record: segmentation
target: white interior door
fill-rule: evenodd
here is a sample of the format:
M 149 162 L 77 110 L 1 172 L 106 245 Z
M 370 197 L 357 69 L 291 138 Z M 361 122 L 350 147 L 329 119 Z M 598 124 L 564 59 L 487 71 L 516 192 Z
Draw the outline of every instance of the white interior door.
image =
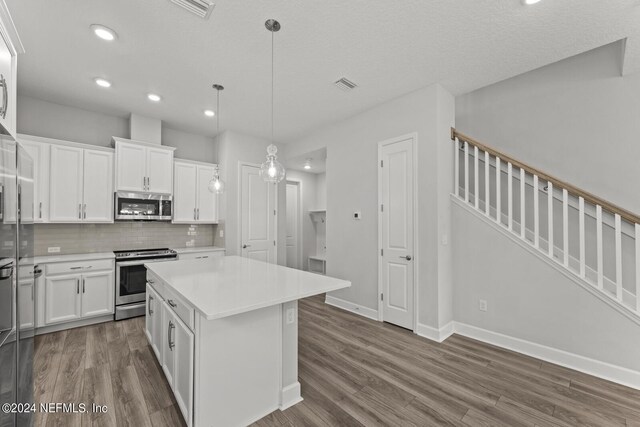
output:
M 267 262 L 275 263 L 276 246 L 275 235 L 275 199 L 276 189 L 275 185 L 264 182 L 259 175 L 259 167 L 250 165 L 241 165 L 241 193 L 240 198 L 241 234 L 241 255 L 250 258 Z
M 286 186 L 286 265 L 289 267 L 299 269 L 301 268 L 301 262 L 299 254 L 300 214 L 300 183 L 289 181 Z
M 382 143 L 380 149 L 379 189 L 381 198 L 380 225 L 382 250 L 380 271 L 382 287 L 383 320 L 410 329 L 414 328 L 414 258 L 414 164 L 413 160 L 414 138 L 404 138 Z

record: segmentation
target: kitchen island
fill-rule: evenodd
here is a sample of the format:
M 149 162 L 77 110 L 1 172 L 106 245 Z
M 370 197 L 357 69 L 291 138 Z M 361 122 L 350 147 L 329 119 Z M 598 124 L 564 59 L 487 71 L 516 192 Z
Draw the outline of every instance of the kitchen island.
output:
M 172 389 L 188 426 L 245 426 L 278 409 L 285 409 L 303 400 L 297 374 L 297 300 L 322 293 L 349 287 L 350 282 L 236 256 L 225 256 L 216 258 L 152 263 L 148 264 L 146 335 Z

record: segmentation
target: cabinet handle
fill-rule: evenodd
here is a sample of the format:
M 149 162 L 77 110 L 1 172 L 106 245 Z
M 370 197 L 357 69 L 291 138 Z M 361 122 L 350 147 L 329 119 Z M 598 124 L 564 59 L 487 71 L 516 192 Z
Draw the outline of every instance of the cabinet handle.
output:
M 39 217 L 41 220 L 42 216 L 42 202 L 40 202 L 39 205 Z
M 82 219 L 82 204 L 79 204 L 78 207 L 78 218 L 81 219 Z
M 80 279 L 77 279 L 77 294 L 81 293 L 80 292 L 79 290 L 80 286 Z
M 146 177 L 143 177 L 143 190 L 146 190 Z
M 147 190 L 150 191 L 150 177 L 147 177 Z
M 170 299 L 166 301 L 168 302 L 167 303 L 173 308 L 174 308 L 178 305 L 172 300 Z
M 83 268 L 82 266 L 79 266 L 75 267 L 71 267 L 70 270 L 78 270 Z
M 85 291 L 85 278 L 83 278 L 82 281 L 82 292 L 84 295 Z
M 1 109 L 0 110 L 0 115 L 2 115 L 2 118 L 5 120 L 8 107 L 8 90 L 6 81 L 3 75 L 1 73 L 0 75 L 0 86 L 2 87 L 3 91 L 3 105 Z
M 175 345 L 175 343 L 171 341 L 171 332 L 175 327 L 176 326 L 172 323 L 174 322 L 169 321 L 168 330 L 168 336 L 167 334 L 168 344 L 171 351 Z
M 195 219 L 199 220 L 200 215 L 198 214 L 200 214 L 199 209 L 199 208 L 197 208 L 197 218 Z
M 150 295 L 149 297 L 148 310 L 149 315 L 151 315 L 155 312 L 152 310 L 152 306 L 151 304 L 154 298 Z
M 86 204 L 83 204 L 83 219 L 86 219 Z

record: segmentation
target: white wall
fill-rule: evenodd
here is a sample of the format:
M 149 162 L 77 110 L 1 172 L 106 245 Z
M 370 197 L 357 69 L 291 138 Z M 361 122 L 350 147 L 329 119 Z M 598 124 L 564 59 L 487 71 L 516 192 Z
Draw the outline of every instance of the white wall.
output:
M 111 136 L 126 138 L 130 137 L 129 118 L 110 115 L 50 102 L 26 96 L 18 96 L 17 105 L 18 114 L 17 121 L 18 132 L 26 134 L 89 144 L 103 146 L 111 146 Z M 179 158 L 209 162 L 216 162 L 214 138 L 194 134 L 162 126 L 162 144 L 177 147 L 175 156 Z
M 238 220 L 239 173 L 239 162 L 261 164 L 266 158 L 266 148 L 270 143 L 270 141 L 259 138 L 230 131 L 226 131 L 220 137 L 220 172 L 226 184 L 226 190 L 223 197 L 221 197 L 220 213 L 225 231 L 225 236 L 227 255 L 237 255 L 241 252 L 239 239 L 240 227 Z M 284 265 L 286 252 L 285 248 L 286 230 L 286 179 L 278 185 L 278 244 L 278 264 Z M 278 155 L 284 157 L 283 150 L 280 146 Z
M 451 301 L 440 301 L 443 310 L 439 313 L 439 298 L 450 298 L 450 282 L 446 271 L 450 256 L 448 246 L 439 252 L 441 234 L 449 234 L 449 200 L 443 201 L 442 195 L 449 193 L 452 180 L 452 145 L 449 138 L 449 129 L 454 120 L 454 99 L 441 86 L 435 85 L 405 95 L 348 119 L 319 130 L 287 145 L 287 157 L 291 158 L 323 147 L 327 148 L 326 182 L 327 206 L 327 261 L 328 275 L 352 280 L 352 287 L 335 293 L 334 296 L 371 309 L 378 309 L 378 290 L 377 193 L 377 145 L 379 141 L 417 132 L 418 170 L 418 220 L 416 261 L 418 265 L 417 283 L 419 303 L 419 322 L 436 328 L 451 320 Z M 352 215 L 354 211 L 362 211 L 362 221 L 353 221 Z M 448 190 L 440 192 L 437 185 L 444 185 Z
M 317 187 L 317 179 L 315 174 L 298 171 L 290 170 L 287 173 L 287 180 L 292 180 L 300 183 L 302 210 L 302 258 L 301 265 L 303 270 L 308 270 L 308 265 L 307 260 L 310 255 L 316 255 L 316 229 L 308 210 L 316 209 Z
M 317 185 L 316 195 L 315 208 L 318 209 L 326 208 L 327 193 L 326 180 L 326 173 L 316 174 L 316 187 Z
M 640 121 L 638 117 L 640 109 L 640 73 L 620 77 L 622 47 L 617 42 L 493 85 L 456 98 L 456 127 L 462 132 L 527 163 L 633 212 L 640 212 L 640 201 L 634 183 L 640 182 L 640 170 L 637 166 L 640 155 L 640 145 L 637 140 L 640 133 Z
M 497 231 L 478 216 L 454 204 L 453 211 L 453 240 L 454 317 L 456 321 L 506 335 L 630 369 L 640 372 L 640 327 L 582 288 L 555 268 L 533 255 L 510 238 Z M 483 313 L 478 309 L 479 299 L 487 299 L 488 311 Z

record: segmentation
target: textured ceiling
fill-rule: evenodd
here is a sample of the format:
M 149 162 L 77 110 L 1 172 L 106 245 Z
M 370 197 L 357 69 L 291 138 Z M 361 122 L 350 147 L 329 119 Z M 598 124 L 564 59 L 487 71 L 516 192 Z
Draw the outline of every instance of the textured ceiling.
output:
M 284 142 L 322 126 L 424 86 L 438 82 L 457 95 L 629 36 L 624 71 L 640 69 L 640 42 L 635 35 L 640 27 L 639 0 L 546 0 L 527 8 L 518 0 L 268 0 L 218 0 L 210 20 L 204 21 L 165 0 L 6 0 L 26 50 L 19 63 L 19 91 L 23 94 L 61 103 L 122 116 L 134 112 L 162 119 L 171 127 L 208 135 L 215 134 L 215 120 L 205 118 L 201 111 L 215 106 L 215 92 L 209 88 L 215 82 L 226 86 L 221 98 L 221 128 L 264 137 L 270 136 L 270 35 L 262 25 L 267 18 L 278 18 L 284 27 L 276 36 L 276 140 Z M 95 22 L 114 28 L 120 36 L 116 42 L 106 43 L 93 36 L 88 27 Z M 331 84 L 344 75 L 360 86 L 347 94 Z M 107 77 L 114 84 L 108 91 L 95 86 L 93 77 Z M 147 91 L 161 94 L 164 100 L 156 105 L 146 100 Z

